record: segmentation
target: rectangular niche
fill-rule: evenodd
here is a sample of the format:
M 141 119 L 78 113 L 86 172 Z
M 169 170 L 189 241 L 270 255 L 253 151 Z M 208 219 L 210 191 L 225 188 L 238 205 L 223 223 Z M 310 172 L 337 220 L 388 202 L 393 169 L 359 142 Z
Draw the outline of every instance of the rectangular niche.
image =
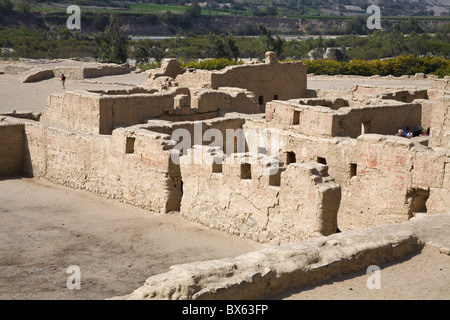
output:
M 350 166 L 350 178 L 356 176 L 357 174 L 357 164 L 355 163 L 351 163 Z
M 300 121 L 300 111 L 294 110 L 293 119 L 293 125 L 299 125 Z
M 127 137 L 126 140 L 126 154 L 130 154 L 134 153 L 135 139 L 134 137 Z
M 241 164 L 241 179 L 251 179 L 251 164 L 250 164 L 244 163 L 246 164 Z
M 290 151 L 288 152 L 286 152 L 286 165 L 289 165 L 291 163 L 296 163 L 296 154 L 294 152 Z

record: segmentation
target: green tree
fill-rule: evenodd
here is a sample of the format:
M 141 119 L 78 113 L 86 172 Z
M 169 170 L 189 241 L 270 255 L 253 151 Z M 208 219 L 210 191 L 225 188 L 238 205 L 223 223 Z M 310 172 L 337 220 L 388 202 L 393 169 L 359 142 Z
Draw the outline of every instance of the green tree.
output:
M 199 4 L 196 0 L 193 0 L 191 4 L 187 9 L 186 7 L 186 14 L 189 18 L 194 19 L 200 17 L 201 13 L 201 8 Z
M 116 16 L 112 15 L 110 17 L 109 24 L 104 32 L 98 33 L 94 38 L 96 46 L 96 52 L 95 56 L 103 62 L 114 63 L 126 63 L 128 56 L 128 37 L 120 28 L 120 21 Z
M 323 59 L 324 56 L 326 52 L 326 48 L 322 37 L 319 37 L 316 42 L 316 45 L 314 50 L 312 54 L 312 58 L 315 60 L 319 59 Z
M 272 34 L 271 30 L 267 29 L 264 25 L 265 24 L 260 24 L 259 23 L 258 28 L 260 32 L 260 38 L 262 42 L 265 51 L 272 51 L 276 52 L 278 56 L 281 56 L 283 49 L 284 44 L 284 40 L 277 35 L 274 37 Z
M 413 17 L 409 17 L 408 21 L 407 22 L 403 22 L 400 26 L 400 30 L 404 33 L 418 33 L 420 34 L 424 32 L 424 31 L 420 25 L 417 21 L 417 19 Z
M 31 8 L 31 2 L 28 0 L 22 0 L 17 3 L 17 7 L 19 12 L 24 14 L 29 13 L 29 12 Z
M 346 33 L 349 34 L 357 34 L 361 35 L 369 33 L 368 32 L 368 30 L 366 26 L 366 18 L 363 16 L 358 16 L 354 19 L 353 19 L 346 24 Z
M 71 32 L 66 26 L 62 26 L 59 31 L 59 38 L 62 40 L 66 40 L 70 38 L 71 36 Z
M 225 35 L 218 36 L 214 34 L 210 33 L 208 37 L 211 47 L 210 53 L 211 57 L 216 58 L 226 58 L 232 60 L 238 58 L 240 52 L 235 39 L 232 35 L 227 36 Z
M 13 3 L 9 0 L 0 0 L 0 13 L 4 13 L 11 12 L 13 8 Z
M 346 53 L 346 47 L 342 46 L 344 47 L 339 48 L 335 48 L 331 49 L 331 53 L 332 59 L 333 59 L 340 62 L 349 61 L 349 59 Z
M 438 38 L 446 42 L 450 43 L 450 23 L 446 23 L 442 25 L 439 28 L 437 35 Z
M 271 16 L 276 16 L 278 14 L 277 7 L 273 6 L 268 6 L 270 7 L 266 7 L 265 10 L 266 15 Z
M 134 46 L 134 53 L 137 65 L 138 64 L 147 64 L 149 61 L 150 53 L 147 46 L 142 41 L 138 41 Z
M 160 47 L 155 45 L 152 41 L 141 40 L 134 43 L 134 55 L 137 64 L 148 64 L 152 57 L 158 64 L 164 57 L 164 51 Z

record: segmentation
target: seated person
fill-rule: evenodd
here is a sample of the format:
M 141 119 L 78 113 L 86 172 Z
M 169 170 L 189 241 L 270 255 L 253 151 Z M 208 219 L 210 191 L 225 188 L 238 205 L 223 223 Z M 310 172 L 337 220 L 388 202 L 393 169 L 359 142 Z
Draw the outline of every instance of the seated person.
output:
M 404 130 L 403 134 L 406 138 L 407 136 L 407 134 L 411 132 L 411 127 L 410 126 L 406 126 L 406 129 L 405 127 L 406 130 Z
M 425 136 L 427 135 L 427 131 L 421 126 L 419 126 L 417 131 L 414 133 L 414 137 L 421 136 Z

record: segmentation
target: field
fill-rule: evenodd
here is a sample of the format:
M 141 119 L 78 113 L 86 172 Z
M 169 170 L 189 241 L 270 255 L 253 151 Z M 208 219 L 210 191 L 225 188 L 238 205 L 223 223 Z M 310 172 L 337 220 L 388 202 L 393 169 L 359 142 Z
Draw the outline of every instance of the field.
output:
M 112 13 L 155 14 L 162 14 L 169 11 L 175 14 L 181 14 L 185 13 L 187 6 L 169 5 L 165 5 L 149 3 L 134 3 L 129 5 L 129 8 L 122 8 L 116 7 L 116 8 L 88 6 L 80 6 L 80 8 L 83 12 L 106 13 Z M 31 11 L 44 12 L 66 12 L 67 5 L 61 4 L 37 4 L 31 7 Z M 230 12 L 215 10 L 209 10 L 202 8 L 202 15 L 230 15 Z

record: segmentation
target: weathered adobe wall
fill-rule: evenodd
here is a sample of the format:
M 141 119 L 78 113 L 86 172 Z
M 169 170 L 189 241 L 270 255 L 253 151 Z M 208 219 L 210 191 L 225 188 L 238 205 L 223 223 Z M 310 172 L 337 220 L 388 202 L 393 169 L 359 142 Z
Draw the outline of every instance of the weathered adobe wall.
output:
M 444 152 L 435 152 L 420 144 L 400 137 L 375 135 L 363 135 L 358 138 L 352 161 L 357 165 L 356 173 L 352 178 L 350 173 L 348 182 L 343 193 L 342 207 L 340 211 L 339 222 L 343 221 L 343 228 L 350 229 L 397 222 L 405 221 L 416 215 L 439 213 L 445 212 L 443 205 L 450 205 L 450 199 L 442 199 L 442 193 L 447 193 L 450 187 L 444 175 L 446 164 L 450 159 Z M 350 149 L 344 151 L 350 153 Z
M 373 86 L 361 85 L 352 85 L 350 89 L 346 92 L 323 89 L 316 90 L 312 95 L 321 98 L 334 98 L 338 93 L 340 97 L 344 99 L 359 99 L 376 98 L 399 101 L 409 103 L 417 99 L 429 99 L 428 90 L 424 89 L 419 89 L 412 87 Z
M 24 128 L 23 124 L 13 124 L 2 122 L 2 117 L 0 117 L 0 176 L 8 176 L 21 174 L 23 171 L 24 147 Z
M 191 99 L 191 109 L 197 109 L 197 113 L 201 113 L 215 111 L 226 111 L 243 113 L 248 114 L 260 113 L 260 107 L 254 97 L 253 93 L 245 90 L 245 89 L 226 87 L 228 88 L 220 88 L 217 90 L 199 89 L 195 90 L 191 90 L 192 94 Z
M 450 159 L 445 151 L 436 151 L 422 145 L 417 141 L 401 137 L 370 134 L 360 136 L 356 139 L 336 137 L 332 139 L 320 138 L 297 134 L 289 130 L 284 131 L 280 127 L 278 134 L 280 141 L 280 160 L 287 164 L 291 161 L 302 163 L 314 161 L 326 164 L 329 168 L 328 172 L 342 188 L 342 198 L 338 216 L 338 227 L 342 230 L 365 228 L 370 226 L 403 221 L 407 220 L 416 214 L 432 214 L 445 212 L 445 207 L 450 205 L 450 197 L 444 198 L 450 187 L 449 181 Z M 269 128 L 263 122 L 247 121 L 243 127 L 247 138 L 250 139 L 249 131 Z M 249 152 L 256 152 L 258 145 L 255 141 L 247 141 Z M 421 203 L 421 199 L 425 199 L 427 203 Z
M 259 111 L 259 107 L 254 101 L 252 96 L 246 94 L 243 90 L 231 93 L 214 90 L 203 90 L 191 91 L 187 88 L 179 87 L 165 93 L 154 92 L 150 93 L 138 93 L 122 94 L 118 92 L 105 93 L 82 91 L 70 91 L 62 95 L 49 95 L 47 105 L 40 119 L 43 123 L 70 128 L 93 134 L 111 134 L 114 128 L 134 125 L 143 123 L 153 118 L 185 117 L 191 120 L 210 118 L 218 115 L 214 112 L 228 111 L 254 113 Z
M 92 134 L 98 134 L 102 132 L 101 123 L 102 125 L 102 119 L 100 111 L 100 101 L 101 97 L 99 94 L 82 91 L 69 91 L 62 94 L 50 94 L 47 99 L 47 104 L 41 116 L 40 121 L 47 124 L 69 128 Z
M 143 285 L 128 295 L 111 298 L 135 300 L 145 299 L 196 300 L 215 300 L 258 299 L 269 298 L 292 289 L 318 284 L 352 272 L 364 271 L 371 265 L 377 265 L 398 260 L 420 250 L 425 246 L 448 254 L 449 249 L 439 244 L 434 246 L 426 235 L 449 227 L 450 214 L 418 218 L 404 223 L 373 227 L 363 230 L 343 232 L 324 237 L 314 237 L 300 243 L 289 243 L 278 246 L 271 246 L 233 258 L 229 258 L 183 264 L 171 266 L 167 272 L 150 277 Z
M 111 136 L 86 134 L 58 127 L 53 127 L 31 121 L 25 121 L 25 140 L 24 175 L 44 178 L 53 182 L 73 188 L 86 190 L 102 196 L 115 199 L 154 211 L 165 212 L 178 209 L 181 198 L 181 186 L 179 169 L 170 162 L 170 150 L 173 144 L 166 136 L 135 127 L 116 129 Z
M 44 64 L 40 66 L 18 65 L 5 66 L 5 73 L 12 74 L 21 74 L 20 81 L 24 83 L 41 81 L 56 77 L 60 78 L 63 72 L 67 79 L 76 80 L 80 80 L 97 77 L 129 73 L 136 69 L 126 64 L 121 65 L 111 64 L 99 64 L 93 67 L 73 66 L 59 66 L 53 67 Z
M 422 108 L 420 104 L 410 104 L 395 102 L 390 103 L 386 105 L 386 101 L 374 101 L 372 105 L 363 105 L 356 107 L 342 107 L 336 110 L 333 109 L 334 103 L 329 106 L 307 105 L 308 101 L 296 100 L 288 101 L 272 101 L 266 105 L 266 119 L 271 123 L 283 125 L 298 133 L 320 137 L 324 137 L 345 136 L 355 138 L 364 133 L 392 134 L 396 134 L 398 129 L 410 125 L 414 130 L 421 125 Z
M 208 145 L 212 147 L 218 146 L 224 148 L 226 154 L 230 154 L 238 151 L 238 146 L 237 139 L 242 138 L 242 148 L 246 148 L 243 134 L 242 127 L 246 119 L 239 117 L 228 118 L 220 117 L 201 121 L 197 121 L 193 122 L 189 121 L 178 122 L 174 122 L 155 120 L 150 121 L 149 124 L 141 127 L 151 131 L 161 133 L 172 137 L 175 130 L 185 130 L 189 135 L 190 139 L 188 148 L 191 148 L 195 145 Z M 228 148 L 227 141 L 233 140 L 236 136 L 236 143 L 233 143 L 233 147 Z M 205 132 L 210 129 L 214 129 L 214 131 L 210 131 L 211 136 L 205 135 Z M 178 141 L 177 139 L 176 143 L 183 143 L 186 141 Z M 226 133 L 228 129 L 230 133 Z M 187 150 L 183 150 L 183 152 L 187 152 Z
M 176 77 L 176 81 L 182 86 L 194 88 L 204 88 L 217 89 L 223 87 L 233 87 L 242 88 L 247 90 L 253 92 L 257 100 L 262 97 L 262 105 L 277 98 L 277 99 L 284 100 L 305 97 L 307 96 L 307 81 L 306 66 L 300 62 L 292 63 L 281 63 L 273 63 L 248 64 L 228 67 L 220 71 L 206 71 L 202 70 L 188 71 Z
M 353 85 L 349 91 L 343 92 L 332 91 L 323 89 L 315 90 L 310 90 L 309 96 L 326 99 L 335 99 L 336 95 L 350 102 L 353 101 L 357 101 L 360 105 L 365 104 L 373 99 L 392 100 L 409 103 L 418 103 L 422 105 L 421 125 L 425 128 L 429 128 L 431 125 L 430 121 L 432 110 L 429 99 L 434 100 L 435 94 L 430 90 L 419 89 L 412 87 L 389 87 L 385 86 L 381 87 L 364 86 L 360 85 Z M 437 84 L 436 87 L 440 87 Z
M 313 235 L 328 235 L 336 232 L 337 226 L 336 220 L 340 197 L 340 186 L 326 173 L 327 167 L 319 164 L 293 164 L 285 168 L 276 168 L 271 176 L 267 172 L 270 159 L 260 155 L 260 160 L 247 154 L 234 154 L 224 159 L 222 165 L 214 163 L 214 159 L 221 156 L 219 149 L 202 146 L 194 146 L 187 155 L 182 157 L 180 166 L 183 183 L 183 195 L 180 213 L 184 218 L 242 237 L 265 243 L 270 241 L 285 242 L 305 239 Z
M 41 117 L 41 122 L 74 129 L 93 134 L 111 134 L 115 126 L 130 126 L 145 122 L 146 119 L 160 116 L 173 110 L 175 92 L 164 94 L 159 93 L 147 94 L 105 94 L 83 91 L 75 91 L 71 92 L 67 92 L 63 95 L 50 95 L 47 101 L 47 105 Z
M 442 96 L 450 95 L 450 77 L 448 76 L 447 76 L 443 79 L 435 79 L 433 82 L 433 88 L 428 90 L 428 95 L 430 100 L 434 100 Z
M 432 113 L 430 123 L 431 121 L 431 128 L 429 145 L 434 148 L 443 148 L 450 149 L 450 95 L 438 97 L 431 103 Z

